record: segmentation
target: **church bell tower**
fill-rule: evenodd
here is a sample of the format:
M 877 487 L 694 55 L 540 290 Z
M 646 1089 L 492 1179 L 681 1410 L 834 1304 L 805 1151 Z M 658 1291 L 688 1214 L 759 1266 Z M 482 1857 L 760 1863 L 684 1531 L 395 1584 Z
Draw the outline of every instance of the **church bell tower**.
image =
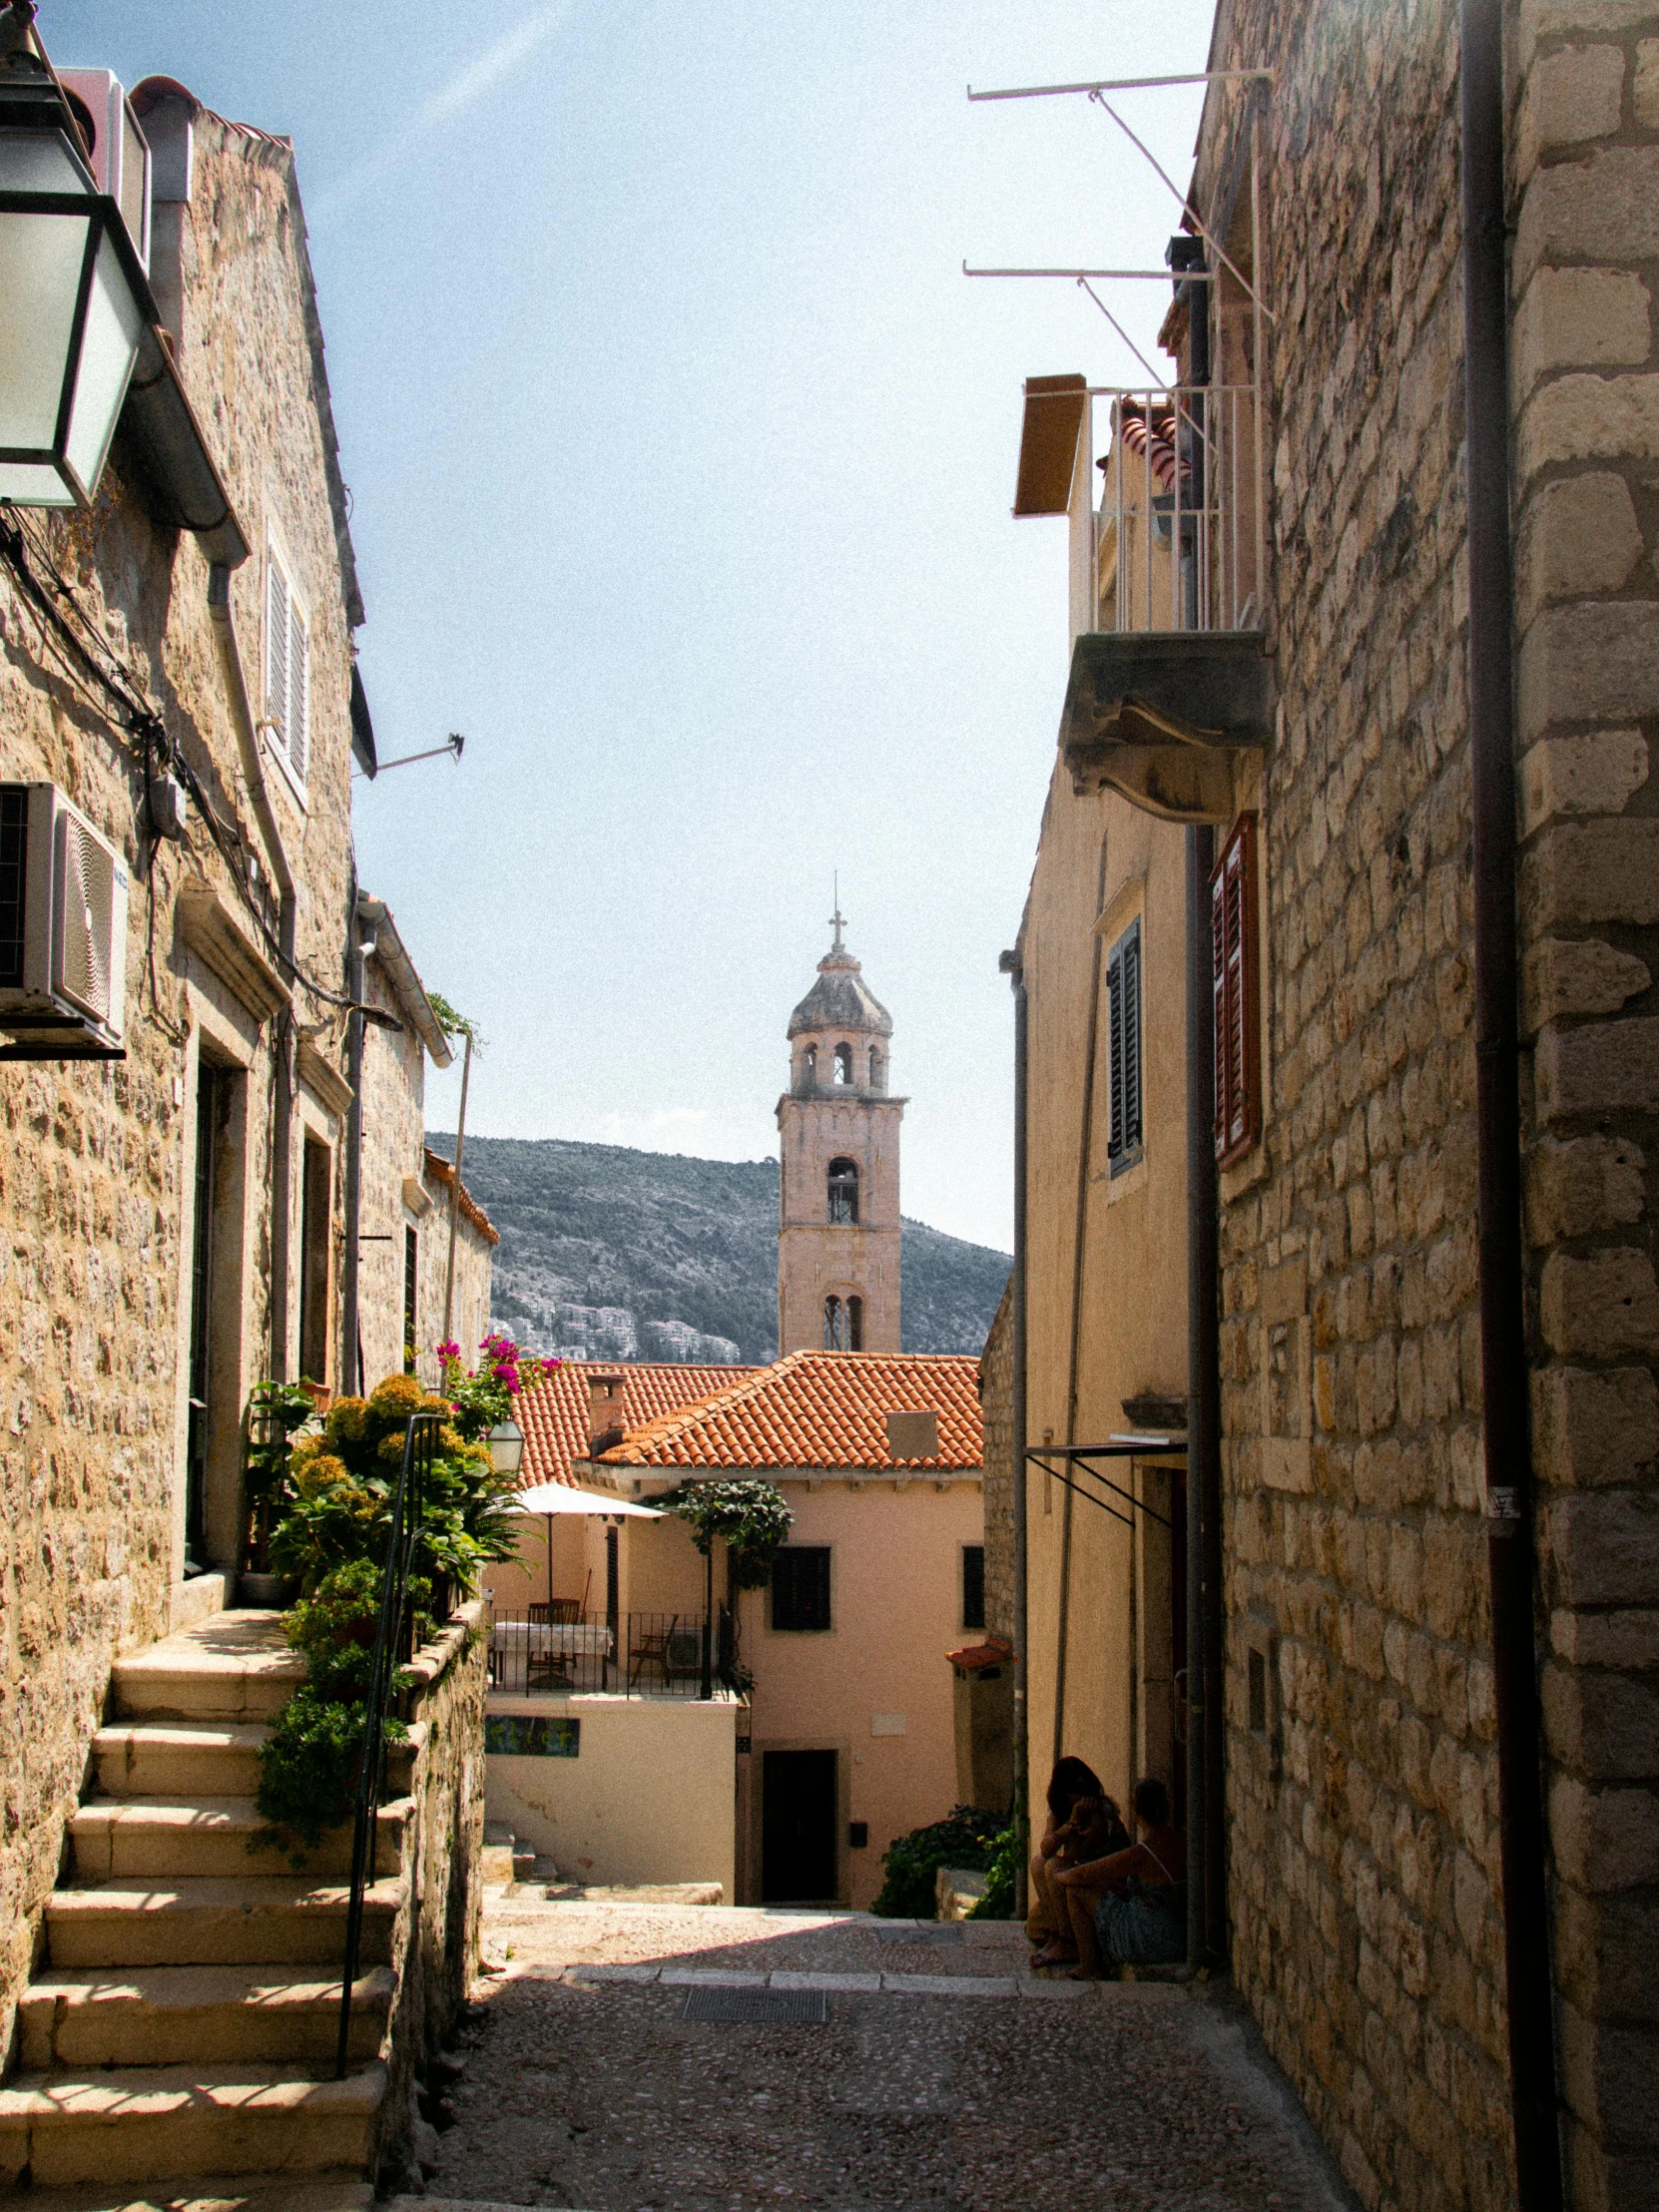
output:
M 832 948 L 819 964 L 817 981 L 790 1018 L 791 1084 L 777 1108 L 781 1145 L 781 1221 L 779 1245 L 779 1355 L 807 1349 L 898 1353 L 900 1282 L 899 1127 L 905 1100 L 887 1095 L 891 1018 L 862 981 L 859 962 L 845 948 L 837 901 Z

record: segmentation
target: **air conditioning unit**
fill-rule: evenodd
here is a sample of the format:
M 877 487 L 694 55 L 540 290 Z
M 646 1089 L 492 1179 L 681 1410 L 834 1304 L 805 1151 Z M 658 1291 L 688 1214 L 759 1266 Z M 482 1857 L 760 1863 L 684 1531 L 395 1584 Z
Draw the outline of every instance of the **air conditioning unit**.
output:
M 79 110 L 79 118 L 91 141 L 91 169 L 99 190 L 117 202 L 140 260 L 148 274 L 150 250 L 151 182 L 151 151 L 122 84 L 111 72 L 100 70 L 60 69 L 58 80 Z
M 0 784 L 0 1032 L 12 1041 L 0 1045 L 0 1060 L 124 1058 L 126 954 L 129 874 L 121 853 L 50 783 Z

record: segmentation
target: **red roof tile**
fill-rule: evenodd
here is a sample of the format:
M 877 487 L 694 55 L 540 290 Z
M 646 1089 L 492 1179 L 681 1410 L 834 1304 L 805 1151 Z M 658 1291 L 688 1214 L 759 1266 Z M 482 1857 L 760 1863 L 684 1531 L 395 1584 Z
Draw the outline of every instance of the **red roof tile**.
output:
M 548 1482 L 573 1483 L 571 1459 L 587 1456 L 589 1448 L 589 1394 L 591 1378 L 621 1376 L 624 1413 L 631 1423 L 646 1424 L 669 1410 L 687 1407 L 761 1371 L 745 1367 L 732 1367 L 604 1362 L 564 1362 L 548 1379 L 519 1393 L 517 1417 L 526 1437 L 520 1479 L 522 1488 Z
M 800 1352 L 747 1375 L 693 1405 L 667 1409 L 628 1432 L 622 1443 L 603 1454 L 601 1463 L 631 1466 L 833 1468 L 837 1467 L 979 1469 L 983 1456 L 976 1360 L 972 1357 Z M 889 1456 L 884 1415 L 900 1409 L 938 1412 L 938 1455 L 897 1461 Z M 679 1374 L 709 1375 L 718 1371 L 680 1370 Z

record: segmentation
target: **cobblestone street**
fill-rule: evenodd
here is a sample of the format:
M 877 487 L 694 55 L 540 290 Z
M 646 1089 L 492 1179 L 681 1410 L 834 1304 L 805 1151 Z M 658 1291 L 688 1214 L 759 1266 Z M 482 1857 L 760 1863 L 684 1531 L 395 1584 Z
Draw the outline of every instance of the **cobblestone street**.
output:
M 992 1925 L 946 1931 L 822 1914 L 515 1902 L 496 1904 L 486 1922 L 486 1948 L 507 1970 L 488 1984 L 463 2038 L 467 2063 L 425 2202 L 591 2208 L 591 2212 L 731 2212 L 798 2203 L 842 2212 L 901 2205 L 995 2212 L 1022 2202 L 1127 2212 L 1334 2212 L 1350 2203 L 1226 1989 L 1147 1983 L 1088 1986 L 1030 1978 L 1016 1931 Z M 683 2018 L 690 1993 L 720 1985 L 825 1994 L 825 2024 L 759 2024 Z

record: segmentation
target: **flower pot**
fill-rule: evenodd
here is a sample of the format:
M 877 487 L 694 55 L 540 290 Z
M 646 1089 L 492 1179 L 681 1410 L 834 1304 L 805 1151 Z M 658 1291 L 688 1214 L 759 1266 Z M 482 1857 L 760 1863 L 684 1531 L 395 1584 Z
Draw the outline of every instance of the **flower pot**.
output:
M 239 1607 L 246 1608 L 284 1610 L 293 1602 L 297 1594 L 297 1582 L 292 1576 L 245 1571 L 238 1576 L 237 1595 Z

